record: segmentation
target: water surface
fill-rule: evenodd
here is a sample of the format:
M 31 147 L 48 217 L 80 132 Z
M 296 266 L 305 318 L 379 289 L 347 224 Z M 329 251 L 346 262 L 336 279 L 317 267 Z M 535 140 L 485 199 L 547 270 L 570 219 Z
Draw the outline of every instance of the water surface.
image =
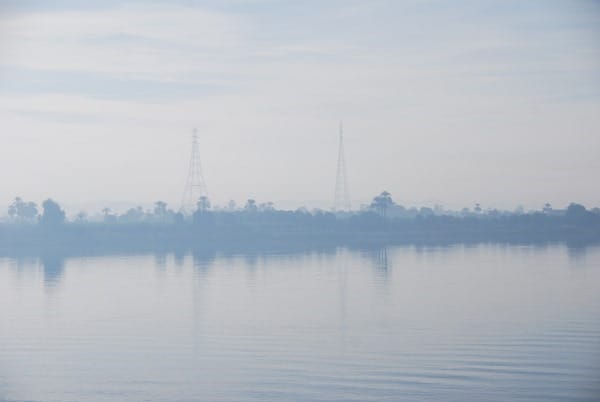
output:
M 600 394 L 600 247 L 572 248 L 563 245 L 545 246 L 463 245 L 447 247 L 395 247 L 371 250 L 335 250 L 284 255 L 145 255 L 139 256 L 0 258 L 0 401 L 410 401 L 597 401 Z

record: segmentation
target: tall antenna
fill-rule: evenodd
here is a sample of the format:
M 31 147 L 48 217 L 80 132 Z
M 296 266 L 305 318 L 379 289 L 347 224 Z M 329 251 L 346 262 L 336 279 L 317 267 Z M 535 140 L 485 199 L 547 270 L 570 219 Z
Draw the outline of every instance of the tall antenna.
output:
M 207 188 L 204 179 L 200 160 L 197 129 L 194 129 L 192 136 L 192 147 L 188 174 L 181 205 L 181 212 L 185 214 L 192 214 L 196 211 L 198 202 L 201 197 L 208 197 Z
M 339 134 L 339 147 L 338 154 L 337 171 L 335 188 L 334 205 L 333 207 L 334 211 L 349 211 L 351 207 L 347 181 L 346 167 L 343 137 L 343 125 L 340 121 Z

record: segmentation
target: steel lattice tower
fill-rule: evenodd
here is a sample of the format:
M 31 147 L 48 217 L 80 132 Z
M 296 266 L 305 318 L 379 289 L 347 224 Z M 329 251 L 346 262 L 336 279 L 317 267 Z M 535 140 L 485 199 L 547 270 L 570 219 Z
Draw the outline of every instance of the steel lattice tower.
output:
M 339 144 L 337 168 L 334 201 L 334 205 L 333 207 L 334 211 L 348 211 L 351 209 L 351 205 L 348 188 L 347 179 L 345 155 L 343 137 L 343 124 L 340 122 L 339 133 Z
M 204 179 L 200 159 L 198 139 L 197 129 L 194 129 L 192 136 L 192 147 L 188 174 L 181 205 L 181 211 L 185 214 L 192 214 L 197 208 L 197 203 L 201 197 L 208 197 L 207 188 Z

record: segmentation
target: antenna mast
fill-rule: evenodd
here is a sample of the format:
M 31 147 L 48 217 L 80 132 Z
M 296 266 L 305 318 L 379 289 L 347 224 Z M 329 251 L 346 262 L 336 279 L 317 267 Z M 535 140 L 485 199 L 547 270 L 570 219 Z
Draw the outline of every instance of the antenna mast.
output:
M 351 205 L 348 188 L 347 179 L 345 155 L 343 137 L 343 123 L 340 121 L 339 132 L 339 144 L 337 168 L 334 201 L 334 205 L 333 207 L 334 211 L 350 211 Z
M 198 139 L 197 129 L 195 127 L 192 134 L 192 147 L 188 174 L 181 205 L 181 212 L 185 214 L 192 214 L 196 211 L 198 202 L 201 197 L 208 197 L 207 188 L 204 179 L 200 159 Z

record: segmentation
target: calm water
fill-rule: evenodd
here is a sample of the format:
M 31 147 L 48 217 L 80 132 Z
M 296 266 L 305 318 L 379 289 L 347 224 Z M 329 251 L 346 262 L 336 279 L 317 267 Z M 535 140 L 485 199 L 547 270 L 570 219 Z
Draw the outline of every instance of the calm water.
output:
M 600 248 L 585 248 L 484 245 L 431 248 L 399 247 L 369 251 L 347 250 L 287 255 L 230 256 L 218 255 L 89 257 L 81 258 L 0 259 L 0 401 L 331 401 L 335 400 L 446 401 L 600 401 Z

